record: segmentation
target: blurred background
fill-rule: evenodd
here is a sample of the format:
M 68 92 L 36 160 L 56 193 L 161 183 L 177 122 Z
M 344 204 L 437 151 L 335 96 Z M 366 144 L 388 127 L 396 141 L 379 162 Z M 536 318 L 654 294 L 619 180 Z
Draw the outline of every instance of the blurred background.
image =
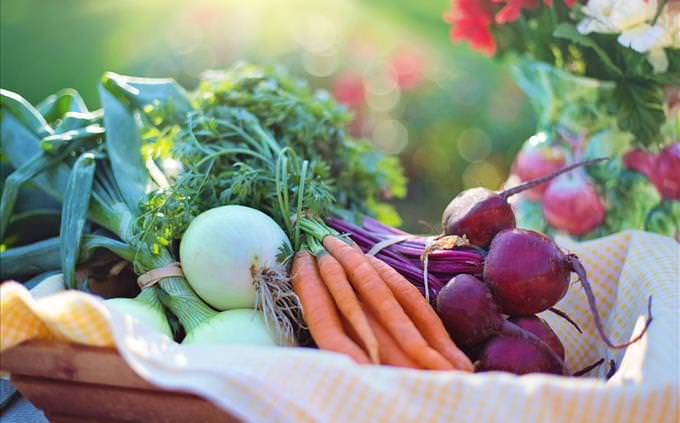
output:
M 448 1 L 370 0 L 64 0 L 49 2 L 38 0 L 1 0 L 0 5 L 0 86 L 18 92 L 34 104 L 61 88 L 70 87 L 79 90 L 90 107 L 97 106 L 96 82 L 106 70 L 132 75 L 175 78 L 187 88 L 193 88 L 202 70 L 223 67 L 241 59 L 262 64 L 283 63 L 296 75 L 310 81 L 314 87 L 330 91 L 356 114 L 350 132 L 370 139 L 380 150 L 399 155 L 410 181 L 408 198 L 397 203 L 406 229 L 423 232 L 438 229 L 441 212 L 450 199 L 463 188 L 480 185 L 496 189 L 507 176 L 512 159 L 524 140 L 534 132 L 534 117 L 527 100 L 510 78 L 507 65 L 472 52 L 466 45 L 452 45 L 442 14 L 451 7 Z

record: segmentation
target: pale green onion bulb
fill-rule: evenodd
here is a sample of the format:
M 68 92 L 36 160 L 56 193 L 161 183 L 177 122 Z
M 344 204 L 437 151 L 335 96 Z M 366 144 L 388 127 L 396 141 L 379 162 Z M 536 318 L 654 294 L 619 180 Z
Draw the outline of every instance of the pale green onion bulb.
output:
M 146 288 L 136 299 L 128 298 L 114 298 L 105 300 L 105 304 L 111 309 L 131 317 L 142 324 L 163 334 L 172 339 L 173 337 L 169 323 L 160 303 L 151 288 Z
M 249 345 L 276 346 L 278 337 L 266 323 L 262 313 L 253 309 L 235 309 L 222 312 L 205 321 L 190 332 L 182 343 L 196 345 Z

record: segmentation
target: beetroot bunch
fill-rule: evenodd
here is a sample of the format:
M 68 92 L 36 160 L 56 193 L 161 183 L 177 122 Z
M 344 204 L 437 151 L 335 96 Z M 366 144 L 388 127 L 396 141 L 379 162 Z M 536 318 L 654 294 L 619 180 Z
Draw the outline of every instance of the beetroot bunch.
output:
M 349 236 L 365 252 L 373 254 L 391 266 L 415 285 L 429 298 L 453 339 L 476 363 L 478 371 L 500 370 L 520 374 L 537 372 L 566 375 L 565 350 L 557 335 L 537 313 L 549 310 L 567 319 L 580 331 L 575 323 L 553 306 L 567 293 L 572 273 L 576 273 L 585 292 L 598 333 L 610 348 L 624 348 L 639 339 L 646 332 L 647 327 L 630 341 L 622 344 L 614 344 L 605 333 L 593 293 L 584 268 L 576 256 L 562 251 L 550 238 L 539 232 L 516 228 L 515 215 L 507 200 L 510 196 L 527 190 L 539 188 L 541 184 L 579 168 L 606 159 L 596 159 L 570 165 L 500 193 L 479 187 L 463 191 L 450 202 L 443 214 L 443 234 L 435 237 L 414 236 L 365 217 L 360 227 L 337 218 L 328 219 L 329 226 Z M 651 299 L 647 326 L 651 322 Z
M 566 374 L 564 363 L 564 349 L 559 339 L 546 322 L 535 315 L 551 308 L 567 293 L 572 272 L 577 274 L 585 291 L 597 330 L 605 343 L 612 348 L 624 348 L 641 337 L 647 328 L 629 342 L 617 345 L 610 340 L 604 330 L 593 293 L 583 265 L 575 255 L 565 253 L 548 237 L 538 232 L 515 228 L 515 217 L 506 199 L 511 195 L 533 188 L 570 170 L 602 160 L 598 159 L 574 164 L 499 193 L 480 188 L 464 191 L 452 200 L 445 210 L 442 221 L 445 235 L 465 236 L 471 244 L 488 250 L 480 276 L 459 275 L 450 280 L 438 293 L 436 301 L 437 311 L 454 340 L 478 359 L 478 370 L 502 370 L 520 374 L 535 372 Z M 651 323 L 651 312 L 646 324 Z

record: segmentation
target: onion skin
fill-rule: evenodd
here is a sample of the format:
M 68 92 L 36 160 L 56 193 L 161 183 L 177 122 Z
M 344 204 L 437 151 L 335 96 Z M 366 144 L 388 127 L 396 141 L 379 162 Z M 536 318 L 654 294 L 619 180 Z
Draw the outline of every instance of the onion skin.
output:
M 105 304 L 116 312 L 130 316 L 141 323 L 167 336 L 171 339 L 173 338 L 172 331 L 166 317 L 161 310 L 157 310 L 150 306 L 134 299 L 128 298 L 113 298 L 105 300 Z
M 545 310 L 553 306 L 566 294 L 569 284 L 571 268 L 564 254 L 551 239 L 541 233 L 520 229 L 513 229 L 500 232 L 491 243 L 488 254 L 485 260 L 483 278 L 490 288 L 502 312 L 512 316 L 531 315 Z
M 577 236 L 583 235 L 593 230 L 604 221 L 606 211 L 603 203 L 596 191 L 595 187 L 582 170 L 573 174 L 562 175 L 550 183 L 543 196 L 543 211 L 546 221 L 554 228 L 565 231 L 572 235 Z
M 202 213 L 193 220 L 183 236 L 180 246 L 180 257 L 182 268 L 188 282 L 200 297 L 208 304 L 218 310 L 226 310 L 238 308 L 254 308 L 256 299 L 255 281 L 258 271 L 265 269 L 285 270 L 276 258 L 283 244 L 290 245 L 285 233 L 269 216 L 255 209 L 243 206 L 231 205 L 211 209 Z
M 235 309 L 222 312 L 202 323 L 186 336 L 182 344 L 187 345 L 252 345 L 273 346 L 277 345 L 276 338 L 271 330 L 266 324 L 262 313 L 253 309 Z

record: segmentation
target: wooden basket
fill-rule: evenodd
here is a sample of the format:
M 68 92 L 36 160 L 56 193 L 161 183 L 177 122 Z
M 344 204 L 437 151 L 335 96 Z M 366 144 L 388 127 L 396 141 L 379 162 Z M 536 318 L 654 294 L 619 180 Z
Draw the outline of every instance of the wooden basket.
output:
M 29 341 L 0 354 L 0 370 L 11 373 L 11 380 L 18 390 L 37 407 L 43 410 L 51 423 L 102 422 L 238 422 L 241 421 L 206 400 L 189 393 L 166 390 L 150 384 L 137 375 L 125 362 L 115 349 L 85 346 L 45 341 Z

